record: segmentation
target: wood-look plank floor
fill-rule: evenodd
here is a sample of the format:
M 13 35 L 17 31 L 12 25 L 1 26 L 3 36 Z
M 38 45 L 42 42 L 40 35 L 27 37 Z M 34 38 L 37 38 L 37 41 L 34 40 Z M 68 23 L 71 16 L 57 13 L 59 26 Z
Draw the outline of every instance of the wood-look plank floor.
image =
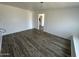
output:
M 57 36 L 44 32 L 40 31 L 36 29 L 30 29 L 32 30 L 28 30 L 24 31 L 11 34 L 4 36 L 3 35 L 2 46 L 2 52 L 3 54 L 7 53 L 10 55 L 3 55 L 3 56 L 18 57 L 70 57 L 71 55 L 71 47 L 70 49 L 71 45 L 70 46 L 71 42 L 72 41 L 62 38 L 61 38 Z

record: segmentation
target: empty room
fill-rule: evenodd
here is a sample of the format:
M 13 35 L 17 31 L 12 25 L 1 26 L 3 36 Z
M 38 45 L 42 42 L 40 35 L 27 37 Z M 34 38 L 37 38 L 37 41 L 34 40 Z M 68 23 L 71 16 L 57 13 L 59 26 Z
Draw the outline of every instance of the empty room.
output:
M 0 2 L 0 56 L 3 57 L 78 57 L 79 55 L 79 24 L 79 2 Z

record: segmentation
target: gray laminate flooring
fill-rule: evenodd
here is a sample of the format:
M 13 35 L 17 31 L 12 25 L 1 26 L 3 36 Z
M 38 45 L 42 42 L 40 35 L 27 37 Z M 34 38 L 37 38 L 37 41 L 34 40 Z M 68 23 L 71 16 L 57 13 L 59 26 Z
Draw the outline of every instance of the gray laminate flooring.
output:
M 71 47 L 70 49 L 71 45 L 70 46 L 71 42 L 70 40 L 59 37 L 45 32 L 37 30 L 38 29 L 32 29 L 24 31 L 11 34 L 3 36 L 2 45 L 2 54 L 4 54 L 1 56 L 5 56 L 6 58 L 6 56 L 13 57 L 70 57 L 71 55 Z M 7 53 L 8 55 L 3 55 L 5 54 Z

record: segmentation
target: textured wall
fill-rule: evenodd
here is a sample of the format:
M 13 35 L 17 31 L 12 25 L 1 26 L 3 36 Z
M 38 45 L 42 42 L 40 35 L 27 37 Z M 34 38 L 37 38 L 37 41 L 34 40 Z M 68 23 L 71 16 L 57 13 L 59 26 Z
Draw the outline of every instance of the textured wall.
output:
M 14 7 L 5 5 L 0 5 L 0 28 L 2 28 L 6 29 L 6 33 L 3 34 L 8 34 L 21 31 L 29 29 L 33 28 L 32 27 L 32 11 L 28 10 L 26 10 Z
M 45 31 L 50 33 L 64 38 L 68 38 L 74 34 L 76 32 L 78 32 L 79 28 L 78 23 L 79 25 L 79 19 L 78 21 L 79 17 L 79 8 L 58 8 L 58 9 L 44 10 L 43 13 L 45 13 L 45 24 L 44 29 Z M 37 24 L 37 18 L 35 18 L 34 22 L 36 20 L 35 24 Z M 39 14 L 39 12 L 38 10 L 35 14 L 35 15 L 38 14 Z M 37 26 L 34 27 L 37 28 Z

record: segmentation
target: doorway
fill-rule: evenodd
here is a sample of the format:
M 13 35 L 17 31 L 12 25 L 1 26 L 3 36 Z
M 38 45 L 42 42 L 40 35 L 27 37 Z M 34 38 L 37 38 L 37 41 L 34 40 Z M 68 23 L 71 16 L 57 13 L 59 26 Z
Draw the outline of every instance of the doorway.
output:
M 38 29 L 43 31 L 44 29 L 44 22 L 45 14 L 38 14 Z

